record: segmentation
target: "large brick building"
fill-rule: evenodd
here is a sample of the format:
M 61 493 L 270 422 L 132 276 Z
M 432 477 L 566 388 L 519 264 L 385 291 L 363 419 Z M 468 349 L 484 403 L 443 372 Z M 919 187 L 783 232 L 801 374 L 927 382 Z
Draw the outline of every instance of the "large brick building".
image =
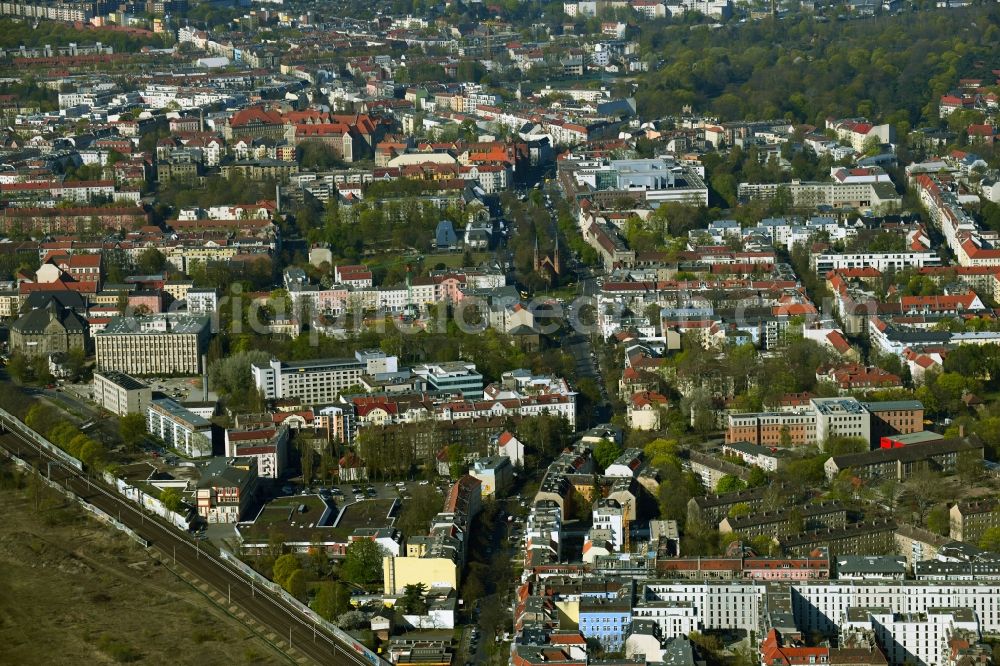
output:
M 74 312 L 57 304 L 55 300 L 50 300 L 46 306 L 29 311 L 12 324 L 10 330 L 10 347 L 12 352 L 32 357 L 45 356 L 60 352 L 66 352 L 76 349 L 85 350 L 88 324 Z
M 5 209 L 0 221 L 0 232 L 29 235 L 40 234 L 97 232 L 122 229 L 131 230 L 149 224 L 150 214 L 139 207 L 117 207 L 101 208 L 93 207 L 71 208 L 20 208 L 13 207 Z
M 901 434 L 906 434 L 923 431 L 924 408 L 921 402 L 914 400 L 903 400 L 901 401 L 871 402 L 862 403 L 866 410 L 872 415 L 871 422 L 871 432 L 872 440 L 876 441 L 879 437 Z
M 923 431 L 924 408 L 919 401 L 861 402 L 849 397 L 833 398 L 810 398 L 809 403 L 793 411 L 743 413 L 727 415 L 726 444 L 743 441 L 762 446 L 821 444 L 832 437 L 860 437 L 872 442 L 883 436 Z
M 725 438 L 726 443 L 747 442 L 762 446 L 776 446 L 785 444 L 800 445 L 813 443 L 816 439 L 816 417 L 813 412 L 804 410 L 792 412 L 772 412 L 736 414 L 728 416 L 728 425 Z

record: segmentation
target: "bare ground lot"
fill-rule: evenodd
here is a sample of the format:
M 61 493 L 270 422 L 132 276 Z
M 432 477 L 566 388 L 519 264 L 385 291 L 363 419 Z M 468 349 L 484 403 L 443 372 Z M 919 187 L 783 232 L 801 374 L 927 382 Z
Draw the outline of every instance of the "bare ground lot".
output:
M 85 512 L 49 492 L 35 492 L 33 484 L 15 490 L 7 469 L 0 471 L 0 631 L 0 664 L 113 664 L 117 663 L 226 665 L 241 664 L 288 664 L 279 653 L 164 567 L 155 563 L 142 549 L 120 533 L 86 516 Z

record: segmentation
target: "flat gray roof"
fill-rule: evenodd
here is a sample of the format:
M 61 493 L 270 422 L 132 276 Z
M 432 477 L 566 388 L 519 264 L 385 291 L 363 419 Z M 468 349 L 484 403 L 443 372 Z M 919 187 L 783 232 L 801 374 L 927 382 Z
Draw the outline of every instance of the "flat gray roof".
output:
M 95 372 L 95 377 L 100 376 L 121 388 L 127 390 L 137 390 L 150 387 L 148 385 L 131 376 L 121 372 L 112 370 Z
M 175 401 L 170 399 L 158 399 L 152 401 L 151 408 L 155 408 L 161 411 L 177 421 L 182 422 L 190 426 L 194 429 L 202 429 L 211 427 L 211 422 L 206 419 L 187 409 Z
M 126 317 L 120 316 L 112 317 L 104 329 L 95 335 L 102 336 L 121 334 L 140 335 L 163 335 L 199 333 L 206 329 L 211 321 L 205 316 L 197 316 L 172 314 L 170 315 L 157 315 L 146 317 Z

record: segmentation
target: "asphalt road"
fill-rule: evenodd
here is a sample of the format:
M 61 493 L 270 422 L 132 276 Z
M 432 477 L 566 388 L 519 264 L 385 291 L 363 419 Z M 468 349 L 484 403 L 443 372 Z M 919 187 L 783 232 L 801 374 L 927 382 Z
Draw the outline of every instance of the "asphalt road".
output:
M 86 478 L 83 474 L 55 462 L 55 456 L 16 433 L 8 431 L 0 435 L 0 446 L 16 454 L 89 503 L 116 517 L 176 564 L 217 590 L 233 606 L 241 610 L 273 632 L 272 642 L 283 647 L 291 645 L 293 658 L 323 664 L 369 664 L 366 658 L 358 654 L 349 646 L 337 640 L 278 597 L 256 586 L 218 558 L 215 549 L 206 543 L 197 541 L 149 516 L 133 504 Z
M 578 378 L 590 378 L 595 380 L 602 393 L 602 403 L 594 406 L 593 419 L 593 424 L 605 422 L 610 419 L 611 414 L 603 378 L 598 364 L 595 357 L 595 349 L 592 335 L 580 332 L 574 332 L 563 338 L 563 348 L 574 357 L 576 374 Z M 599 291 L 595 278 L 588 269 L 584 268 L 577 271 L 581 295 L 593 298 Z M 572 313 L 578 317 L 579 313 Z

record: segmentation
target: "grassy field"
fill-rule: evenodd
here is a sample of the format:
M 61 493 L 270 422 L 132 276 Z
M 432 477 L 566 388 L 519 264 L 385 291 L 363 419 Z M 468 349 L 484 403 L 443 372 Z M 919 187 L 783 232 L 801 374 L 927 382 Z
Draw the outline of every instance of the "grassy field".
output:
M 438 263 L 444 264 L 446 268 L 459 268 L 464 267 L 465 252 L 447 252 L 445 253 L 431 253 L 424 255 L 424 260 L 423 265 L 428 270 L 434 270 Z M 471 265 L 474 266 L 484 262 L 491 262 L 495 257 L 492 252 L 469 252 L 471 259 Z
M 0 656 L 0 664 L 103 664 L 126 663 L 155 664 L 288 664 L 282 656 L 174 574 L 155 562 L 128 538 L 88 517 L 84 512 L 49 491 L 37 492 L 22 478 L 16 488 L 5 462 L 0 493 L 0 515 L 4 515 L 4 528 L 0 533 Z

